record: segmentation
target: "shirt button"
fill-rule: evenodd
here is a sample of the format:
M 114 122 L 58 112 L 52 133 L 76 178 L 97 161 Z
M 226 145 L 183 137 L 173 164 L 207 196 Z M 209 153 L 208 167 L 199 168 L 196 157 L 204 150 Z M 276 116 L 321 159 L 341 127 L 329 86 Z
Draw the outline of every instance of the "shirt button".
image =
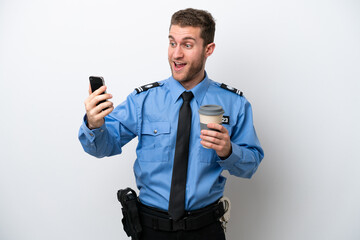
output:
M 104 132 L 103 128 L 102 130 L 101 128 L 100 132 Z
M 154 130 L 155 135 L 158 131 L 156 130 Z
M 94 136 L 91 132 L 90 135 L 92 138 Z

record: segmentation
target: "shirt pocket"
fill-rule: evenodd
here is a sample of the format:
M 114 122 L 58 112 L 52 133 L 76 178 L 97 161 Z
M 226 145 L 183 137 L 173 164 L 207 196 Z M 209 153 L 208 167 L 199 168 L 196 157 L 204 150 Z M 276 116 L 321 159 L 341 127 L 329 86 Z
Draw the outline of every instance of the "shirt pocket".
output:
M 139 160 L 145 162 L 167 162 L 169 159 L 170 150 L 169 152 L 170 134 L 170 122 L 149 122 L 144 124 L 141 131 L 140 148 L 138 150 Z
M 199 158 L 201 163 L 213 163 L 217 161 L 217 157 L 216 153 L 213 149 L 209 149 L 205 148 L 200 144 L 199 151 L 198 150 Z

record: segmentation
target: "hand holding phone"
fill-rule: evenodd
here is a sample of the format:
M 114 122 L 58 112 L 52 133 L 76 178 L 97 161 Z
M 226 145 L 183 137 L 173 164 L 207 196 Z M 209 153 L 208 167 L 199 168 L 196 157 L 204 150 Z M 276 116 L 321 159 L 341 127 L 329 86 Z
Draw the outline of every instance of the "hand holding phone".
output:
M 104 84 L 104 79 L 101 77 L 91 76 L 89 77 L 90 83 L 89 95 L 85 102 L 86 113 L 87 121 L 87 126 L 91 129 L 100 128 L 104 123 L 104 117 L 111 113 L 114 108 L 112 102 L 108 101 L 108 99 L 113 98 L 111 94 L 106 93 L 106 87 Z
M 94 76 L 90 76 L 89 78 L 91 90 L 92 93 L 101 87 L 105 85 L 105 83 L 103 77 Z M 106 101 L 107 100 L 103 100 L 96 104 L 98 105 Z M 106 93 L 106 91 L 102 92 L 104 93 L 100 93 L 102 94 Z

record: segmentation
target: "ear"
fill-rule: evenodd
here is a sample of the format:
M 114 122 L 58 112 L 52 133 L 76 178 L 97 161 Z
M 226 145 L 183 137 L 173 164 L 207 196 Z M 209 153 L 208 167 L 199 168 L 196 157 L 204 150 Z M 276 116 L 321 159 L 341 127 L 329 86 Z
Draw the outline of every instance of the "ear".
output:
M 214 52 L 215 47 L 215 43 L 212 43 L 208 44 L 205 48 L 205 56 L 208 57 Z

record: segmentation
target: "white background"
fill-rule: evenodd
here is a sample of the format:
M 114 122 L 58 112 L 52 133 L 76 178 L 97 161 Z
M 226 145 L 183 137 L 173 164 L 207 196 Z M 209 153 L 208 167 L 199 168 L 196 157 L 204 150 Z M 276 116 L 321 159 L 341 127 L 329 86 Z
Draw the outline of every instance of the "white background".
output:
M 229 176 L 226 191 L 233 204 L 232 217 L 227 234 L 229 240 L 301 240 L 305 239 L 360 240 L 360 126 L 360 2 L 356 0 L 300 0 L 168 1 L 72 0 L 42 1 L 0 0 L 0 79 L 1 83 L 0 106 L 0 240 L 63 240 L 128 239 L 122 230 L 120 206 L 116 198 L 117 189 L 129 186 L 135 187 L 132 167 L 135 156 L 136 139 L 125 147 L 122 155 L 98 160 L 84 153 L 76 136 L 84 113 L 84 101 L 87 95 L 89 75 L 103 75 L 117 106 L 135 87 L 167 78 L 170 74 L 167 58 L 168 32 L 170 18 L 173 12 L 188 7 L 207 9 L 214 15 L 217 24 L 215 53 L 208 59 L 207 72 L 211 78 L 242 90 L 253 105 L 255 126 L 266 155 L 254 177 L 249 180 Z

